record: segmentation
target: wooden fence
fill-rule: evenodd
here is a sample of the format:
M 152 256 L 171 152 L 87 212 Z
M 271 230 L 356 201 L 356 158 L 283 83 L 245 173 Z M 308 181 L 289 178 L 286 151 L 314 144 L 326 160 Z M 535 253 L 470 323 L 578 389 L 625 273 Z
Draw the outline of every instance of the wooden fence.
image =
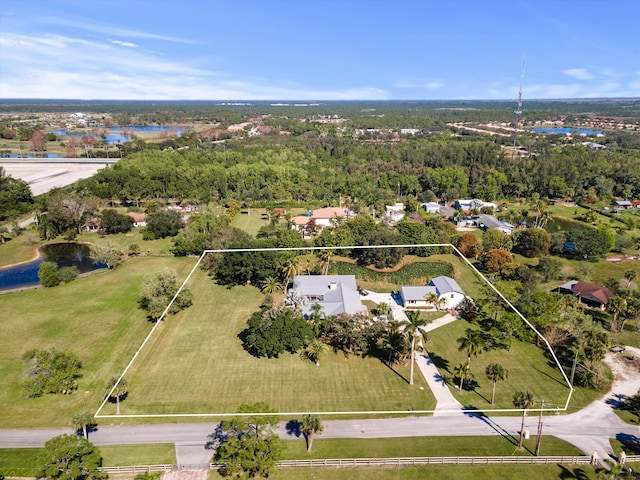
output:
M 386 458 L 361 458 L 285 460 L 277 462 L 278 468 L 289 468 L 304 467 L 308 468 L 323 467 L 335 468 L 344 467 L 377 466 L 397 466 L 452 465 L 521 464 L 590 464 L 591 456 L 461 456 L 459 457 L 408 457 Z M 217 470 L 224 466 L 220 462 L 200 465 L 164 465 L 103 467 L 102 470 L 111 474 L 134 474 L 148 472 L 166 472 L 176 470 Z M 628 455 L 626 461 L 630 463 L 640 462 L 640 455 Z

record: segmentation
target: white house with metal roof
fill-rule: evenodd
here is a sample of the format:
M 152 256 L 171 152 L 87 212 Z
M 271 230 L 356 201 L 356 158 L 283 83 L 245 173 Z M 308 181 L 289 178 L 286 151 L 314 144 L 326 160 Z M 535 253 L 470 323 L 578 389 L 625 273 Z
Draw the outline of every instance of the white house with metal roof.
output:
M 456 308 L 465 300 L 466 296 L 461 288 L 453 278 L 441 276 L 432 279 L 427 286 L 403 286 L 400 290 L 400 297 L 403 307 L 408 308 L 435 308 L 435 305 L 427 301 L 427 295 L 432 294 L 436 295 L 439 308 L 447 310 Z
M 354 275 L 301 275 L 293 277 L 293 289 L 297 291 L 305 297 L 307 301 L 302 314 L 308 315 L 311 311 L 312 305 L 316 303 L 321 306 L 325 315 L 329 316 L 344 313 L 351 314 L 364 313 L 368 312 L 367 307 L 362 304 L 356 283 L 356 279 Z

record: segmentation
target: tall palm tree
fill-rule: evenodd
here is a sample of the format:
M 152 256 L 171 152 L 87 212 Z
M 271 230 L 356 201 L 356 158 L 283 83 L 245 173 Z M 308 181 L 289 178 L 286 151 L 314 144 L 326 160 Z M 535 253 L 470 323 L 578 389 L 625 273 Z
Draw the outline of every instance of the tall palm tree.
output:
M 527 410 L 535 405 L 533 398 L 533 393 L 526 391 L 516 391 L 514 395 L 513 402 L 515 407 L 523 410 L 522 418 L 518 448 L 523 449 L 524 426 Z
M 610 298 L 606 306 L 606 310 L 612 315 L 612 320 L 610 324 L 610 331 L 619 331 L 617 323 L 618 317 L 625 314 L 627 307 L 627 299 L 619 295 L 615 295 Z
M 398 321 L 392 320 L 387 324 L 387 328 L 382 336 L 380 336 L 377 342 L 377 345 L 381 350 L 389 352 L 388 363 L 405 361 L 410 351 L 410 343 L 405 333 L 401 330 L 401 326 Z
M 319 254 L 320 259 L 322 262 L 322 275 L 327 275 L 330 265 L 330 263 L 335 253 L 331 250 L 321 250 Z
M 492 363 L 486 366 L 485 373 L 487 377 L 492 381 L 492 390 L 491 403 L 493 406 L 494 402 L 496 385 L 497 381 L 501 381 L 505 380 L 508 376 L 508 371 L 504 367 L 504 366 L 498 363 Z
M 120 415 L 120 400 L 128 394 L 128 386 L 126 381 L 123 377 L 117 384 L 115 388 L 111 394 L 111 398 L 115 399 L 116 403 L 116 415 Z M 107 387 L 110 391 L 116 383 L 118 378 L 112 377 L 109 381 Z
M 95 419 L 92 413 L 88 410 L 84 410 L 77 413 L 73 416 L 72 421 L 73 426 L 76 431 L 82 430 L 84 438 L 88 440 L 88 428 L 96 425 Z
M 323 425 L 322 421 L 319 416 L 311 414 L 307 414 L 302 417 L 300 424 L 300 431 L 304 434 L 307 444 L 307 452 L 310 452 L 312 448 L 313 438 L 316 433 L 321 434 L 323 430 Z
M 627 289 L 629 289 L 632 282 L 634 280 L 637 278 L 637 272 L 634 270 L 628 270 L 624 272 L 624 277 L 627 281 Z
M 469 370 L 468 366 L 465 362 L 461 362 L 454 367 L 453 372 L 454 377 L 459 379 L 459 385 L 458 387 L 460 392 L 462 392 L 463 384 Z
M 434 308 L 439 309 L 438 301 L 438 297 L 436 293 L 432 292 L 428 292 L 430 293 L 425 294 L 425 299 L 426 303 L 434 306 Z
M 289 259 L 284 265 L 281 270 L 281 272 L 283 275 L 283 285 L 285 292 L 289 284 L 292 280 L 294 276 L 298 275 L 299 271 L 298 262 L 296 259 Z
M 467 364 L 470 368 L 471 357 L 477 358 L 479 354 L 484 351 L 485 341 L 480 330 L 467 329 L 465 333 L 466 335 L 457 339 L 459 346 L 458 350 L 464 350 L 467 355 Z
M 404 333 L 411 338 L 411 353 L 410 376 L 410 385 L 413 385 L 413 378 L 416 343 L 418 339 L 427 340 L 426 330 L 425 329 L 428 324 L 431 323 L 431 320 L 427 320 L 422 317 L 419 311 L 407 311 L 407 316 L 408 320 L 400 323 L 404 328 Z

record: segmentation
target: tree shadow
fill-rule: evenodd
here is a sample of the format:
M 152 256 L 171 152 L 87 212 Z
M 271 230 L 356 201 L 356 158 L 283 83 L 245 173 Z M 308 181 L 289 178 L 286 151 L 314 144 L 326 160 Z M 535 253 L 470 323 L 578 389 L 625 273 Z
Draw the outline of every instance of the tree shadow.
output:
M 519 443 L 519 438 L 514 436 L 488 416 L 480 411 L 470 411 L 479 409 L 473 405 L 464 405 L 463 410 L 465 415 L 471 418 L 476 418 L 480 420 L 493 429 L 497 433 L 508 441 L 513 445 L 517 447 Z M 534 454 L 529 449 L 525 447 L 530 454 Z
M 393 368 L 389 363 L 382 359 L 380 359 L 381 363 L 394 373 L 408 384 L 410 383 L 409 380 Z
M 223 430 L 221 422 L 216 427 L 216 428 L 212 433 L 207 436 L 207 441 L 205 445 L 205 449 L 212 450 L 216 450 L 220 444 L 228 438 L 228 434 Z
M 288 435 L 297 437 L 298 438 L 301 436 L 300 423 L 298 420 L 289 420 L 286 424 L 285 428 Z
M 436 368 L 439 370 L 443 370 L 447 372 L 447 373 L 451 373 L 449 369 L 449 361 L 438 355 L 433 352 L 429 352 L 428 357 Z
M 558 478 L 563 479 L 572 479 L 585 480 L 589 480 L 591 477 L 585 473 L 585 471 L 581 468 L 573 468 L 573 470 L 566 466 L 561 464 L 558 464 L 561 470 L 561 472 Z
M 536 367 L 533 367 L 535 370 L 551 379 L 564 386 L 567 387 L 567 384 L 563 381 L 559 380 L 559 379 L 552 376 Z M 554 362 L 553 366 L 557 369 L 557 366 Z
M 118 402 L 116 396 L 109 396 L 108 399 L 108 403 L 115 404 L 119 403 Z M 120 396 L 120 403 L 122 403 L 126 399 L 128 395 L 128 391 L 121 395 Z
M 618 409 L 622 406 L 624 402 L 628 397 L 627 395 L 621 394 L 616 394 L 614 393 L 611 397 L 606 400 L 606 403 L 612 406 L 614 409 Z
M 624 445 L 624 449 L 627 454 L 640 455 L 640 438 L 634 435 L 625 433 L 618 433 L 615 438 Z

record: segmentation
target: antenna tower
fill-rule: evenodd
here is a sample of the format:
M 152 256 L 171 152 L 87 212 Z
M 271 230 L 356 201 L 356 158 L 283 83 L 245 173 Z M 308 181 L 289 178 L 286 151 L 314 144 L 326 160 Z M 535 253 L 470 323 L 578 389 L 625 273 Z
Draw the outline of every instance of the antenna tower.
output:
M 522 111 L 522 99 L 524 76 L 525 72 L 526 60 L 526 50 L 523 54 L 520 82 L 519 95 L 518 97 L 517 108 L 514 112 L 515 114 L 515 118 L 514 139 L 513 144 L 512 159 L 515 157 L 517 141 L 518 130 L 520 126 L 520 122 Z

